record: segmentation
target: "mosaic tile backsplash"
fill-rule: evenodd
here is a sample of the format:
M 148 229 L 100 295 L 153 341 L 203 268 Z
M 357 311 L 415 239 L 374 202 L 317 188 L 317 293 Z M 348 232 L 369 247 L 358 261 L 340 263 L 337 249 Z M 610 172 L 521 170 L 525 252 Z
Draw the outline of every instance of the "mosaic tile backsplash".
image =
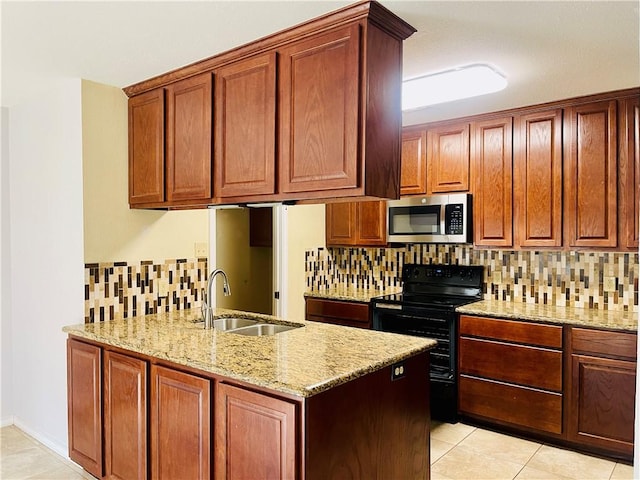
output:
M 638 311 L 638 253 L 563 251 L 529 251 L 477 250 L 470 246 L 450 245 L 417 244 L 399 248 L 321 248 L 305 251 L 306 288 L 311 289 L 322 289 L 338 283 L 376 290 L 401 286 L 400 274 L 404 263 L 478 265 L 485 265 L 484 300 L 494 299 L 505 301 L 612 310 Z
M 207 278 L 207 258 L 200 259 L 187 259 L 167 260 L 161 263 L 155 263 L 151 261 L 143 261 L 135 264 L 125 262 L 85 264 L 85 323 L 120 318 L 128 318 L 132 316 L 200 307 L 202 299 L 201 292 L 206 286 Z

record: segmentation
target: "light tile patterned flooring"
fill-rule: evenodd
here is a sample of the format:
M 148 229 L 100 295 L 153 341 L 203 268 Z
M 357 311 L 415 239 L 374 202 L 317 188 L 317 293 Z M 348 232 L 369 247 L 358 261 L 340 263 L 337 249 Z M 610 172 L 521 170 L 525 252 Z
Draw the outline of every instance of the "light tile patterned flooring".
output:
M 568 479 L 585 480 L 618 480 L 633 479 L 633 467 L 627 465 L 489 431 L 461 423 L 455 425 L 433 422 L 431 434 L 431 480 L 514 480 L 564 480 Z M 80 480 L 93 478 L 74 464 L 53 452 L 14 426 L 0 428 L 0 479 L 7 480 Z
M 508 480 L 614 480 L 633 479 L 633 466 L 586 455 L 535 442 L 482 429 L 461 423 L 453 424 L 433 422 L 431 433 L 431 480 L 497 480 L 501 479 Z

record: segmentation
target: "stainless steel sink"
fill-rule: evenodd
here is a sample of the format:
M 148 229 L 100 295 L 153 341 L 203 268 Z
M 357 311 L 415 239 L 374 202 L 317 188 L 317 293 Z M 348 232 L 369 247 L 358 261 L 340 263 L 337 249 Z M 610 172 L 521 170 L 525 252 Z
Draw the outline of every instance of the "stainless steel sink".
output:
M 242 328 L 258 324 L 258 321 L 244 318 L 232 317 L 222 317 L 214 319 L 212 325 L 213 329 L 223 331 L 228 331 L 240 328 Z
M 229 330 L 228 333 L 231 333 L 249 336 L 267 336 L 291 330 L 300 327 L 298 326 L 293 326 L 277 324 L 270 324 L 260 323 L 255 325 L 244 327 L 233 330 Z

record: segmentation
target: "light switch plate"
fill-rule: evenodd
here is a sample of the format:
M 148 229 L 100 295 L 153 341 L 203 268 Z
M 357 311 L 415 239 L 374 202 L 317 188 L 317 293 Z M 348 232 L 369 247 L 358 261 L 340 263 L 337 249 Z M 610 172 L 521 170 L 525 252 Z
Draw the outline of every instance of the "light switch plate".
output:
M 502 283 L 502 272 L 500 271 L 494 271 L 492 274 L 492 281 L 494 284 L 498 284 Z
M 160 278 L 159 280 L 158 278 L 158 296 L 161 297 L 167 297 L 169 294 L 169 286 L 168 279 L 164 278 Z

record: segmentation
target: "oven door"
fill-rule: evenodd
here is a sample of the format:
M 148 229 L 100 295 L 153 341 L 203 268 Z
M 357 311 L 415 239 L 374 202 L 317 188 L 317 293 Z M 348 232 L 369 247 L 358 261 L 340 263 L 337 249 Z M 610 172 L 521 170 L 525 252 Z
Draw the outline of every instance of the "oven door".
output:
M 391 305 L 373 304 L 373 329 L 381 331 L 431 338 L 437 341 L 436 347 L 430 351 L 430 375 L 432 380 L 447 381 L 451 382 L 455 381 L 456 369 L 456 314 L 452 311 L 424 308 L 410 308 Z

